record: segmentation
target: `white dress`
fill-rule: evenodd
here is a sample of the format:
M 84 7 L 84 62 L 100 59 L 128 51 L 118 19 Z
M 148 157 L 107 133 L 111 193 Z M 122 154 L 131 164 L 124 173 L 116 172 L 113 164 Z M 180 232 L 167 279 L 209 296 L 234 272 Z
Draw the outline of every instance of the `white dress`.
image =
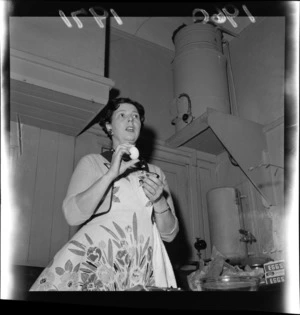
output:
M 149 170 L 159 174 L 165 185 L 165 190 L 168 195 L 167 201 L 176 219 L 175 226 L 169 234 L 160 235 L 152 218 L 153 205 L 145 195 L 140 182 L 145 174 L 145 170 L 139 170 L 115 181 L 113 187 L 108 191 L 97 212 L 102 214 L 85 224 L 57 253 L 32 286 L 29 291 L 120 291 L 128 289 L 137 285 L 148 286 L 176 287 L 176 282 L 172 268 L 162 240 L 171 241 L 176 235 L 178 231 L 178 222 L 174 211 L 174 207 L 165 176 L 160 168 L 149 164 Z M 72 176 L 66 197 L 63 204 L 63 210 L 67 221 L 73 225 L 79 225 L 88 220 L 90 215 L 83 214 L 76 205 L 74 196 L 87 188 L 104 174 L 110 166 L 109 161 L 99 154 L 89 154 L 80 160 Z

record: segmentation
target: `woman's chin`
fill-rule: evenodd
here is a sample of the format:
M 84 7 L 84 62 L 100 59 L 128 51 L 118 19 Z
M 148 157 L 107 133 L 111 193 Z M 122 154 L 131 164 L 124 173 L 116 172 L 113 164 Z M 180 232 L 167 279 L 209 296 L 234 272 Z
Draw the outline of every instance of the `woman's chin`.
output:
M 135 138 L 137 137 L 129 137 L 125 139 L 121 142 L 124 143 L 135 144 L 137 139 Z
M 113 138 L 112 140 L 114 144 L 114 145 L 118 146 L 116 145 L 125 144 L 130 144 L 135 145 L 135 144 L 137 140 L 137 138 L 135 137 L 128 137 L 121 139 Z
M 131 141 L 127 140 L 129 141 L 123 142 L 131 145 L 135 145 L 136 141 Z

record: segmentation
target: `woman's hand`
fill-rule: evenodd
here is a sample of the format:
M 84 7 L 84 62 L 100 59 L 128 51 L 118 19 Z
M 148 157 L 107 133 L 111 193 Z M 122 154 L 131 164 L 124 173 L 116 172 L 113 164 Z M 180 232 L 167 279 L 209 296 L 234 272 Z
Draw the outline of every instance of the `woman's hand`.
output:
M 123 143 L 125 144 L 118 145 L 114 152 L 112 156 L 111 164 L 110 168 L 108 172 L 113 178 L 114 179 L 124 173 L 127 169 L 131 167 L 138 162 L 139 162 L 139 159 L 134 159 L 126 162 L 122 160 L 122 156 L 125 154 L 130 154 L 130 153 L 129 149 L 133 146 L 131 144 Z
M 146 176 L 144 180 L 143 181 L 143 187 L 145 194 L 149 199 L 152 203 L 154 203 L 160 200 L 163 194 L 164 187 L 163 183 L 155 173 L 146 173 Z

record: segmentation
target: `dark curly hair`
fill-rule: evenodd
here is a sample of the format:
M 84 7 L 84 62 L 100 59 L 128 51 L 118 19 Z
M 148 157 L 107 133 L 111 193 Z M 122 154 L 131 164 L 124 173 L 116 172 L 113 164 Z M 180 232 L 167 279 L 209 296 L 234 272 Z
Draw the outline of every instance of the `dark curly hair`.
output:
M 98 124 L 102 127 L 103 131 L 107 134 L 110 139 L 112 137 L 111 136 L 108 132 L 106 127 L 106 123 L 111 123 L 112 116 L 115 110 L 117 110 L 120 106 L 122 104 L 126 103 L 131 104 L 136 107 L 137 110 L 139 114 L 141 123 L 141 128 L 142 130 L 145 119 L 145 111 L 143 106 L 139 103 L 130 99 L 131 98 L 115 98 L 110 100 L 109 100 L 106 106 L 100 111 L 99 115 L 99 119 Z

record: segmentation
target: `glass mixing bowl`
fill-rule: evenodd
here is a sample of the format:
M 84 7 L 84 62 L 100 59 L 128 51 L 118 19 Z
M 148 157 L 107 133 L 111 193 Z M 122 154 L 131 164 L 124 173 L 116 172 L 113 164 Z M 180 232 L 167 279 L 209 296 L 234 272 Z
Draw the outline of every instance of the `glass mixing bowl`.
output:
M 259 287 L 260 281 L 260 277 L 242 276 L 220 276 L 216 278 L 205 278 L 199 279 L 199 290 L 202 291 L 257 291 Z

